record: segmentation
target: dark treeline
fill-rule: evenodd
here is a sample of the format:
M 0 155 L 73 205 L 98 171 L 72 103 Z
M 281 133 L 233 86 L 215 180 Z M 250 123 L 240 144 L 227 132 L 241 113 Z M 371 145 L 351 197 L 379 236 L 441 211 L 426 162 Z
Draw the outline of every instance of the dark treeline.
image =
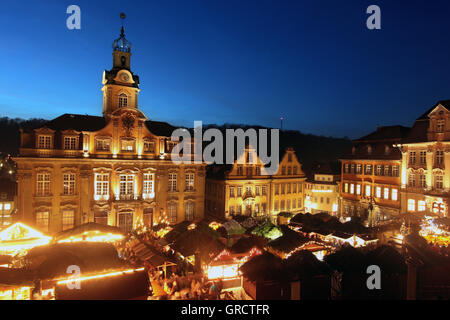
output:
M 0 141 L 0 152 L 10 154 L 14 156 L 18 154 L 20 145 L 20 128 L 34 127 L 42 125 L 47 121 L 43 119 L 35 119 L 35 118 L 27 120 L 21 119 L 19 118 L 11 119 L 7 117 L 0 117 L 0 134 L 2 138 Z

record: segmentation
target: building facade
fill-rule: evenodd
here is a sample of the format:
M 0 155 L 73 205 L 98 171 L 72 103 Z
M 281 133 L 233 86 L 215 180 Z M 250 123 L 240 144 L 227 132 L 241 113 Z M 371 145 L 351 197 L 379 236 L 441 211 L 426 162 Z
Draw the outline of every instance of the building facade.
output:
M 341 159 L 341 214 L 346 217 L 357 215 L 368 219 L 369 224 L 375 224 L 381 220 L 387 219 L 392 216 L 398 216 L 401 212 L 401 196 L 402 158 L 402 154 L 394 145 L 401 142 L 404 137 L 408 134 L 409 128 L 401 126 L 387 126 L 377 128 L 377 130 L 368 135 L 353 141 L 352 151 Z
M 322 212 L 326 212 L 332 215 L 338 215 L 340 198 L 340 173 L 333 171 L 330 164 L 323 164 L 314 172 L 313 178 L 307 179 L 305 183 L 305 191 L 304 189 L 305 197 L 304 203 L 305 209 L 305 213 L 311 213 L 313 214 Z
M 231 166 L 215 165 L 208 168 L 206 187 L 206 213 L 211 216 L 224 219 L 230 219 L 235 215 L 260 216 L 269 216 L 275 218 L 279 212 L 291 212 L 295 213 L 303 211 L 304 207 L 303 200 L 304 183 L 306 178 L 293 148 L 288 148 L 281 160 L 276 175 L 263 175 L 264 165 L 260 160 L 253 148 L 247 147 L 242 155 Z
M 21 131 L 21 142 L 20 155 L 14 159 L 17 163 L 18 189 L 18 215 L 23 221 L 51 234 L 86 222 L 96 222 L 120 227 L 128 231 L 140 224 L 153 225 L 165 217 L 173 224 L 186 220 L 201 220 L 204 215 L 205 163 L 177 164 L 171 161 L 171 151 L 175 143 L 169 140 L 174 127 L 166 123 L 148 120 L 138 106 L 139 77 L 130 70 L 131 44 L 126 38 L 122 27 L 121 35 L 113 44 L 113 69 L 103 72 L 103 116 L 65 114 L 48 122 L 44 127 Z
M 450 185 L 450 100 L 439 102 L 416 120 L 410 132 L 403 142 L 398 144 L 402 157 L 402 175 L 401 179 L 402 195 L 402 204 L 403 212 L 407 212 L 411 213 L 418 212 L 433 213 L 442 216 L 448 216 L 448 205 Z

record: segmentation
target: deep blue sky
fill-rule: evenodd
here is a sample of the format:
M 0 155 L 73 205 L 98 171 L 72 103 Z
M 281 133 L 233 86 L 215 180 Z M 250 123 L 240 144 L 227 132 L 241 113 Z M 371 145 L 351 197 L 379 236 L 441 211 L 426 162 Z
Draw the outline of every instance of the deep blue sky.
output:
M 74 113 L 100 115 L 102 110 L 101 79 L 103 70 L 112 66 L 112 42 L 120 33 L 120 12 L 126 12 L 125 30 L 127 38 L 133 43 L 132 69 L 141 79 L 140 107 L 150 119 L 170 122 L 176 125 L 192 126 L 195 119 L 207 123 L 243 123 L 279 127 L 279 116 L 285 117 L 284 127 L 309 133 L 357 138 L 371 131 L 378 125 L 410 124 L 438 100 L 450 98 L 450 0 L 415 1 L 297 0 L 257 0 L 71 1 L 3 0 L 0 23 L 1 37 L 0 116 L 29 118 L 33 117 L 52 118 L 64 113 Z M 371 4 L 380 5 L 382 14 L 382 30 L 371 31 L 366 28 L 366 8 Z M 66 7 L 74 3 L 81 7 L 81 30 L 67 30 L 66 25 Z

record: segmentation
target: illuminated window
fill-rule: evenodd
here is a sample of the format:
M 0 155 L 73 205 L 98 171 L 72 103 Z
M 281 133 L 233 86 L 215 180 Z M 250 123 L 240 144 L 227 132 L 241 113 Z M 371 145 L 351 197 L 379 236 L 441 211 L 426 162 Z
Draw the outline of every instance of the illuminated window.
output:
M 377 165 L 376 168 L 376 174 L 377 176 L 381 176 L 382 174 L 382 167 L 381 165 Z
M 391 166 L 389 166 L 385 165 L 384 168 L 384 176 L 391 176 Z
M 416 153 L 417 152 L 413 151 L 409 153 L 409 164 L 415 164 L 416 162 Z
M 120 195 L 123 196 L 130 196 L 134 194 L 134 175 L 130 175 L 120 175 L 120 189 L 119 187 Z
M 169 173 L 168 178 L 168 191 L 173 192 L 177 191 L 177 174 L 175 173 Z
M 5 203 L 4 206 L 4 210 L 10 210 L 11 208 L 11 204 L 9 203 Z M 0 208 L 1 210 L 1 206 Z
M 77 137 L 64 137 L 64 149 L 67 150 L 73 150 L 77 149 Z
M 376 198 L 381 198 L 381 187 L 376 187 Z
M 185 219 L 186 221 L 190 221 L 194 220 L 194 202 L 190 201 L 185 203 Z
M 365 174 L 370 175 L 372 174 L 372 165 L 369 164 L 365 166 Z
M 445 131 L 445 120 L 441 119 L 439 119 L 438 121 L 437 119 L 436 130 L 439 133 L 441 133 Z
M 349 164 L 345 164 L 344 167 L 344 173 L 349 173 Z
M 348 183 L 345 183 L 344 186 L 344 192 L 347 193 L 348 193 Z
M 37 174 L 37 195 L 40 196 L 46 196 L 50 195 L 50 174 L 48 173 L 41 173 Z
M 416 178 L 414 173 L 410 173 L 408 177 L 408 185 L 411 187 L 415 187 L 416 185 Z
M 387 199 L 385 200 L 389 199 L 389 188 L 384 188 L 384 199 Z
M 418 203 L 418 209 L 419 213 L 421 211 L 425 211 L 426 207 L 426 205 L 425 201 L 421 200 L 419 200 Z
M 38 229 L 44 232 L 48 232 L 49 230 L 49 212 L 47 211 L 36 212 L 36 225 Z
M 260 195 L 260 186 L 255 186 L 255 195 L 258 196 Z
M 63 194 L 66 195 L 71 195 L 75 194 L 75 174 L 71 173 L 66 173 L 68 174 L 63 174 Z
M 111 139 L 97 138 L 96 141 L 96 150 L 99 151 L 110 151 L 110 145 Z
M 175 203 L 172 203 L 168 204 L 168 217 L 169 223 L 173 224 L 177 222 L 177 204 Z
M 357 164 L 356 167 L 356 173 L 358 174 L 362 174 L 362 165 L 361 164 Z
M 399 200 L 398 199 L 398 190 L 396 189 L 392 189 L 392 195 L 391 199 L 395 201 Z
M 399 176 L 399 166 L 393 166 L 392 169 L 392 176 L 397 177 Z
M 435 188 L 438 189 L 443 189 L 443 175 L 436 175 L 435 178 Z
M 62 213 L 62 229 L 63 231 L 74 227 L 74 210 L 63 210 Z
M 371 187 L 372 186 L 368 185 L 366 187 L 365 195 L 369 197 L 370 197 L 371 193 Z
M 98 197 L 103 197 L 108 196 L 109 192 L 109 174 L 96 174 L 95 177 L 95 195 Z
M 153 141 L 144 141 L 144 152 L 149 153 L 155 153 L 155 142 Z
M 413 212 L 415 211 L 415 200 L 413 199 L 408 199 L 408 211 Z
M 143 175 L 143 194 L 146 196 L 144 197 L 148 197 L 153 194 L 154 190 L 153 189 L 153 174 L 151 174 L 147 173 Z
M 354 194 L 354 184 L 351 184 L 350 187 L 350 193 L 353 194 Z
M 361 194 L 361 185 L 359 184 L 357 184 L 356 189 L 356 194 L 359 195 Z
M 47 135 L 39 135 L 38 138 L 38 148 L 41 149 L 51 149 L 51 136 Z
M 119 107 L 126 107 L 128 104 L 128 99 L 126 94 L 123 93 L 119 95 L 118 102 Z
M 185 177 L 186 190 L 189 191 L 193 191 L 194 189 L 194 173 L 187 173 Z
M 121 139 L 121 151 L 126 152 L 131 152 L 135 150 L 135 140 L 131 139 Z
M 444 160 L 444 152 L 442 150 L 438 150 L 437 152 L 436 150 L 436 165 L 442 165 Z

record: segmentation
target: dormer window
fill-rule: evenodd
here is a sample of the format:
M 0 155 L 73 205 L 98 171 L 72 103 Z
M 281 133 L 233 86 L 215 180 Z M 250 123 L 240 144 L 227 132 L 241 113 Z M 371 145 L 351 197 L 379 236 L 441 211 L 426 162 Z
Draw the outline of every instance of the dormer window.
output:
M 38 138 L 38 148 L 41 149 L 51 149 L 51 145 L 52 137 L 49 135 L 39 135 Z
M 367 148 L 367 152 L 369 155 L 372 154 L 372 149 L 371 145 L 368 145 Z
M 437 119 L 436 131 L 439 133 L 441 133 L 445 131 L 445 120 L 443 119 L 439 119 L 438 121 Z
M 390 149 L 389 145 L 386 145 L 385 148 L 385 154 L 388 155 L 390 151 Z
M 122 139 L 121 142 L 121 150 L 125 152 L 133 152 L 135 149 L 135 140 L 133 139 Z
M 153 141 L 144 141 L 144 152 L 149 153 L 154 153 L 155 151 L 155 142 Z
M 68 136 L 64 137 L 64 149 L 67 150 L 76 150 L 77 148 L 77 137 L 73 136 Z
M 110 147 L 111 139 L 107 138 L 96 138 L 96 150 L 99 151 L 110 151 Z
M 119 95 L 119 99 L 118 101 L 119 107 L 127 107 L 128 103 L 128 99 L 126 94 L 123 93 Z

